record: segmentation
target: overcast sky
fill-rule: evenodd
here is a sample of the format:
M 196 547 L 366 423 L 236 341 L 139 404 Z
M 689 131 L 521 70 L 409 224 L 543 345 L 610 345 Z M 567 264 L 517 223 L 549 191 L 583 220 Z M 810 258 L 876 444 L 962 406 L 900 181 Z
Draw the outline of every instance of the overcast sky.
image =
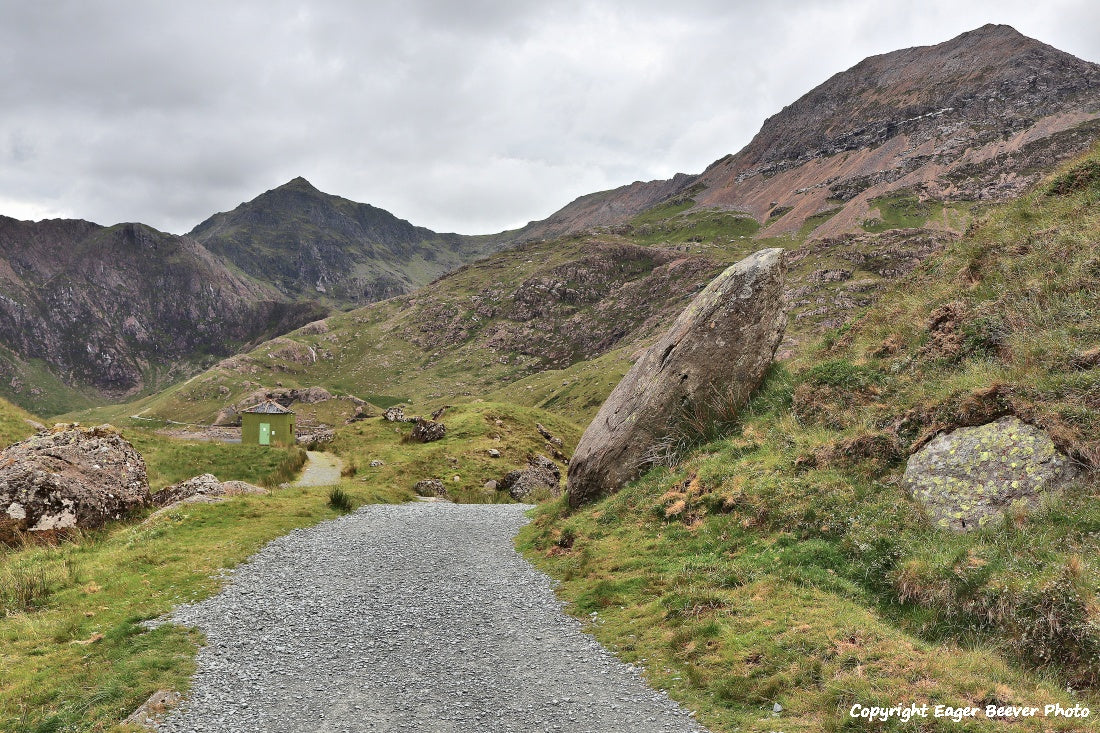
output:
M 869 55 L 942 41 L 989 22 L 1010 23 L 1023 33 L 1089 60 L 1100 61 L 1100 6 L 1093 0 L 999 0 L 995 2 L 855 0 L 555 2 L 464 0 L 207 2 L 203 0 L 0 0 L 0 214 L 26 219 L 74 216 L 106 224 L 137 220 L 176 234 L 300 174 L 325 191 L 372 204 L 434 230 L 487 234 L 545 217 L 577 196 L 632 182 L 695 172 L 747 143 L 764 119 L 826 79 Z

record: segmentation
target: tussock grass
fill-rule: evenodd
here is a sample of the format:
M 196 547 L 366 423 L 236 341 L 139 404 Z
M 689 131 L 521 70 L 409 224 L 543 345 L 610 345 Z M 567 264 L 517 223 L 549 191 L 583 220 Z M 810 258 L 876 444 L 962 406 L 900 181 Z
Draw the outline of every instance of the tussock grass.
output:
M 611 497 L 572 513 L 562 501 L 542 506 L 518 542 L 532 560 L 562 581 L 560 592 L 602 641 L 645 668 L 649 679 L 699 711 L 701 720 L 715 730 L 848 731 L 848 706 L 923 702 L 959 705 L 1063 703 L 1100 708 L 1100 501 L 1096 473 L 1085 472 L 1075 485 L 1031 513 L 1021 512 L 967 535 L 936 529 L 902 486 L 905 458 L 937 432 L 1014 413 L 1045 429 L 1085 469 L 1100 467 L 1100 359 L 1100 258 L 1095 245 L 1100 227 L 1100 188 L 1085 174 L 1100 157 L 1099 149 L 1067 172 L 1072 185 L 1046 185 L 1019 201 L 989 211 L 958 241 L 886 291 L 876 305 L 851 324 L 829 332 L 794 360 L 773 371 L 751 404 L 717 441 L 700 429 L 704 442 Z M 1081 730 L 1079 721 L 1040 721 L 919 722 L 912 730 Z M 785 708 L 778 721 L 768 714 L 774 701 Z
M 245 560 L 266 542 L 297 527 L 306 526 L 339 515 L 329 505 L 329 487 L 284 489 L 267 496 L 240 496 L 218 504 L 189 504 L 146 522 L 88 532 L 56 545 L 0 550 L 0 602 L 3 614 L 0 618 L 0 731 L 110 731 L 152 693 L 161 688 L 186 690 L 201 636 L 191 630 L 168 624 L 150 632 L 138 623 L 164 614 L 180 603 L 197 601 L 217 591 L 223 583 L 223 571 Z M 355 501 L 392 503 L 408 500 L 412 492 L 383 486 L 355 487 Z
M 341 513 L 347 513 L 353 510 L 354 506 L 354 501 L 351 495 L 339 486 L 335 486 L 330 491 L 328 497 L 328 504 L 332 509 Z

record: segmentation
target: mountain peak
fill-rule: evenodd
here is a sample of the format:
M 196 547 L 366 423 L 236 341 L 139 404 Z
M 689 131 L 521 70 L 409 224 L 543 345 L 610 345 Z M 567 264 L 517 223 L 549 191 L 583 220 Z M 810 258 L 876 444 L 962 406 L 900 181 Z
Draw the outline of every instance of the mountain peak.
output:
M 278 187 L 274 190 L 301 190 L 314 192 L 315 191 L 320 191 L 305 178 L 301 176 L 297 176 L 286 183 Z

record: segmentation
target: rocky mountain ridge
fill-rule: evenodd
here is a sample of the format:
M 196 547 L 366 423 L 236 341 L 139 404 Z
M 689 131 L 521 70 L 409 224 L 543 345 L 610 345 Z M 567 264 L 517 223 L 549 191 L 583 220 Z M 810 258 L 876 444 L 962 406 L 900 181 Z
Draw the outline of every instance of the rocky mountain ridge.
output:
M 987 25 L 937 45 L 911 48 L 874 56 L 834 76 L 765 121 L 760 131 L 742 151 L 719 159 L 698 176 L 680 175 L 665 181 L 640 182 L 579 198 L 543 221 L 531 223 L 515 235 L 519 240 L 559 236 L 595 227 L 622 224 L 658 202 L 683 199 L 697 207 L 744 211 L 764 225 L 757 236 L 768 237 L 797 231 L 814 217 L 813 236 L 832 236 L 860 230 L 863 223 L 876 217 L 878 199 L 901 191 L 936 201 L 999 201 L 1019 195 L 1056 164 L 1087 149 L 1100 135 L 1100 67 L 1027 37 L 1006 25 Z
M 313 303 L 293 303 L 271 287 L 234 271 L 193 239 L 167 234 L 137 223 L 105 227 L 85 221 L 53 220 L 34 223 L 0 217 L 0 341 L 4 348 L 0 371 L 4 391 L 19 403 L 37 408 L 51 403 L 44 391 L 58 382 L 74 389 L 117 399 L 170 383 L 200 365 L 203 355 L 218 357 L 235 353 L 242 345 L 287 331 L 326 313 Z
M 412 224 L 380 208 L 323 193 L 301 176 L 229 211 L 212 215 L 188 234 L 256 279 L 269 282 L 288 296 L 320 299 L 338 306 L 360 305 L 407 293 L 466 262 L 500 247 L 493 237 L 471 237 L 455 234 L 440 234 Z

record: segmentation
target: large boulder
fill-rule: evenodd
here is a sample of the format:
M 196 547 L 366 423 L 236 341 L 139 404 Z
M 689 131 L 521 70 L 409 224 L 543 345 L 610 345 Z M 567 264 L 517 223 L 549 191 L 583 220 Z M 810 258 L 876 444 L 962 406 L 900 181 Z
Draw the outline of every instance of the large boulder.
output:
M 561 471 L 556 464 L 545 456 L 539 455 L 528 459 L 528 465 L 525 469 L 512 471 L 505 475 L 501 481 L 497 482 L 497 489 L 508 492 L 512 498 L 518 501 L 525 501 L 541 490 L 547 492 L 553 496 L 559 496 L 561 491 Z
M 73 527 L 92 528 L 122 517 L 132 510 L 144 506 L 150 497 L 145 462 L 133 446 L 108 424 L 87 429 L 74 426 L 61 426 L 10 446 L 0 454 L 0 535 L 6 540 L 16 531 L 37 531 L 60 530 Z
M 774 248 L 757 252 L 727 269 L 707 286 L 680 315 L 666 335 L 646 351 L 614 389 L 584 433 L 569 463 L 567 492 L 572 507 L 617 490 L 652 464 L 661 447 L 692 419 L 706 419 L 712 414 L 731 419 L 760 383 L 773 358 L 786 324 L 786 309 L 783 298 L 783 279 L 786 267 L 782 249 Z
M 962 532 L 976 529 L 1014 509 L 1029 510 L 1037 506 L 1044 492 L 1060 488 L 1077 473 L 1069 460 L 1059 452 L 1048 435 L 1040 429 L 1010 416 L 981 426 L 961 428 L 938 436 L 909 458 L 904 477 L 905 483 L 913 498 L 924 505 L 938 526 Z

